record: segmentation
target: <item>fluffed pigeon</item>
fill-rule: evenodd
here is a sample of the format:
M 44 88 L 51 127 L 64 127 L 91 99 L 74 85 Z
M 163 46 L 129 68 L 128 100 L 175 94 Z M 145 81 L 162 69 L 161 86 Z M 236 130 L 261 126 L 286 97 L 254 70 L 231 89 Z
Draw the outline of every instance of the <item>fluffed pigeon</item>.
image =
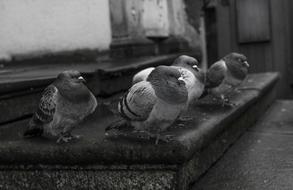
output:
M 147 132 L 150 137 L 155 136 L 157 145 L 159 139 L 160 140 L 169 141 L 162 136 L 160 136 L 160 132 L 164 131 L 174 122 L 184 109 L 188 98 L 188 93 L 179 71 L 176 69 L 169 66 L 158 66 L 151 71 L 146 80 L 143 80 L 133 85 L 121 100 L 118 105 L 118 110 L 121 116 L 126 119 L 129 124 L 137 131 L 142 131 Z M 117 128 L 119 129 L 120 125 L 111 125 L 105 129 L 106 131 Z
M 184 55 L 182 55 L 177 58 L 174 61 L 171 66 L 172 67 L 177 69 L 180 73 L 183 78 L 183 80 L 185 83 L 188 93 L 188 97 L 187 106 L 186 108 L 195 100 L 200 97 L 204 90 L 204 73 L 198 66 L 198 61 L 194 58 L 190 56 Z M 132 82 L 132 84 L 134 84 L 141 81 L 146 80 L 149 74 L 153 71 L 154 67 L 150 67 L 141 71 L 134 75 Z
M 189 56 L 183 55 L 181 55 L 173 62 L 172 67 L 177 68 L 180 73 L 182 77 L 188 92 L 188 96 L 187 107 L 195 100 L 197 100 L 202 94 L 204 90 L 205 85 L 204 82 L 204 73 L 198 66 L 198 61 L 194 58 Z
M 79 137 L 71 135 L 71 131 L 87 116 L 92 113 L 93 113 L 97 105 L 97 101 L 95 97 L 86 86 L 84 83 L 85 81 L 84 79 L 78 71 L 73 71 L 65 71 L 58 75 L 56 80 L 45 89 L 40 100 L 38 108 L 29 122 L 28 129 L 24 133 L 24 137 L 31 137 L 45 135 L 56 137 L 58 137 L 57 143 L 66 142 Z
M 205 87 L 209 93 L 218 98 L 221 98 L 222 102 L 223 105 L 227 104 L 232 105 L 229 100 L 224 96 L 234 90 L 236 88 L 243 82 L 247 75 L 249 66 L 246 56 L 242 54 L 236 53 L 230 53 L 223 58 L 212 65 L 208 70 L 206 74 L 206 82 Z

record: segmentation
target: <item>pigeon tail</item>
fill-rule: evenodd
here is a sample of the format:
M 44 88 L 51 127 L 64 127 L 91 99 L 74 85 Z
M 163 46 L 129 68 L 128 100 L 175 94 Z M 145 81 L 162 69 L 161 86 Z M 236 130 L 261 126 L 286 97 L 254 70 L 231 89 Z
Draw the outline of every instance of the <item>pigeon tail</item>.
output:
M 127 125 L 127 121 L 126 121 L 122 119 L 117 121 L 113 123 L 112 123 L 105 128 L 105 132 L 112 130 L 120 130 L 118 131 L 125 129 Z
M 23 136 L 26 138 L 38 137 L 42 135 L 44 131 L 44 130 L 43 128 L 35 127 L 36 128 L 31 128 L 27 130 L 23 133 Z
M 202 99 L 208 95 L 209 94 L 208 89 L 205 88 L 203 92 L 199 98 L 197 99 Z

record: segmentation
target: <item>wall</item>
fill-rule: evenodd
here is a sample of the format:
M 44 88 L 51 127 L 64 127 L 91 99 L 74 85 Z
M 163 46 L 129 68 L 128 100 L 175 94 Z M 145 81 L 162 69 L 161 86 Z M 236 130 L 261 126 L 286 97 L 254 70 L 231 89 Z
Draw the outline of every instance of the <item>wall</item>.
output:
M 9 60 L 13 55 L 22 54 L 35 54 L 52 52 L 67 51 L 82 49 L 94 49 L 103 50 L 108 49 L 111 42 L 111 38 L 109 8 L 108 0 L 33 0 L 0 0 L 0 59 L 4 59 Z
M 68 57 L 70 62 L 70 57 L 75 50 L 95 50 L 93 51 L 82 51 L 91 53 L 93 59 L 95 59 L 96 53 L 103 50 L 110 51 L 110 55 L 114 57 L 125 57 L 164 54 L 190 50 L 190 46 L 196 56 L 200 57 L 201 47 L 201 35 L 199 22 L 201 7 L 201 0 L 68 0 L 64 1 L 58 0 L 0 0 L 0 62 L 10 63 L 9 60 L 18 61 L 26 60 L 30 63 L 32 57 L 36 63 L 40 63 L 38 58 L 48 58 L 41 55 L 52 55 L 58 59 L 64 55 Z
M 180 36 L 188 41 L 190 46 L 195 49 L 200 47 L 201 45 L 200 39 L 200 35 L 203 35 L 200 32 L 200 17 L 201 5 L 199 0 L 194 0 L 190 1 L 186 0 L 169 0 L 170 5 L 172 1 L 172 9 L 173 13 L 170 17 L 170 23 L 171 21 L 170 28 L 171 34 L 178 36 Z M 192 11 L 189 9 L 192 8 Z M 194 23 L 198 23 L 199 24 L 194 24 Z

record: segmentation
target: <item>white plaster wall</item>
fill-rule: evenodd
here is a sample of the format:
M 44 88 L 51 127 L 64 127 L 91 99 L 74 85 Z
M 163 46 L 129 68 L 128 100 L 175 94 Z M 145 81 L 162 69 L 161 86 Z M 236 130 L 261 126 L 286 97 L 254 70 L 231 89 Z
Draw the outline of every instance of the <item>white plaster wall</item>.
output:
M 111 41 L 109 6 L 108 0 L 0 0 L 0 59 L 8 59 L 15 54 L 27 54 L 41 52 L 50 52 L 67 51 L 81 49 L 99 49 L 101 50 L 108 49 Z
M 170 30 L 173 35 L 179 36 L 187 40 L 192 48 L 200 48 L 202 44 L 201 40 L 201 36 L 204 37 L 203 34 L 202 34 L 195 30 L 193 26 L 192 27 L 188 21 L 188 20 L 185 9 L 186 7 L 184 0 L 170 0 L 169 4 L 170 3 L 172 3 L 171 10 L 173 12 L 170 16 L 170 20 L 172 21 L 170 25 Z
M 143 9 L 142 18 L 143 26 L 145 31 L 145 35 L 149 37 L 164 37 L 169 35 L 169 24 L 168 9 L 167 0 L 146 0 L 144 1 L 143 2 Z
M 169 0 L 169 11 L 173 13 L 171 14 L 169 14 L 171 22 L 170 26 L 170 30 L 172 34 L 177 35 L 184 35 L 185 31 L 185 25 L 184 25 L 186 21 L 185 22 L 186 17 L 184 8 L 184 4 L 183 0 Z

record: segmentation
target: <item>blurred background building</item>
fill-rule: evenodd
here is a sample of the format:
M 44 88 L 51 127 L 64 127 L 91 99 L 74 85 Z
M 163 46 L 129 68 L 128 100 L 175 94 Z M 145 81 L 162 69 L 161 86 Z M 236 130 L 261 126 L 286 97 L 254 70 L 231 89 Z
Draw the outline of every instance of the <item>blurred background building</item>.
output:
M 0 58 L 3 60 L 11 60 L 20 59 L 20 57 L 30 57 L 48 54 L 58 54 L 73 51 L 83 51 L 88 50 L 98 53 L 108 54 L 114 57 L 138 56 L 151 55 L 174 52 L 187 47 L 187 41 L 191 47 L 200 48 L 200 43 L 197 17 L 199 16 L 201 5 L 193 6 L 197 9 L 192 11 L 194 16 L 189 18 L 185 10 L 187 6 L 183 0 L 72 0 L 64 2 L 57 0 L 50 1 L 40 0 L 0 0 L 1 20 L 0 38 L 1 42 L 0 51 Z M 170 44 L 170 47 L 166 47 L 166 52 L 162 52 L 165 44 Z
M 2 70 L 13 65 L 20 65 L 24 67 L 30 64 L 49 64 L 59 62 L 69 62 L 78 60 L 81 64 L 98 60 L 128 58 L 147 56 L 154 56 L 177 53 L 187 53 L 191 54 L 201 61 L 203 66 L 207 66 L 231 51 L 244 53 L 248 58 L 251 67 L 250 72 L 280 71 L 282 76 L 279 88 L 279 96 L 283 98 L 293 98 L 292 88 L 293 84 L 292 48 L 293 44 L 293 14 L 291 10 L 293 2 L 289 0 L 69 0 L 65 1 L 55 0 L 0 0 L 0 59 Z

